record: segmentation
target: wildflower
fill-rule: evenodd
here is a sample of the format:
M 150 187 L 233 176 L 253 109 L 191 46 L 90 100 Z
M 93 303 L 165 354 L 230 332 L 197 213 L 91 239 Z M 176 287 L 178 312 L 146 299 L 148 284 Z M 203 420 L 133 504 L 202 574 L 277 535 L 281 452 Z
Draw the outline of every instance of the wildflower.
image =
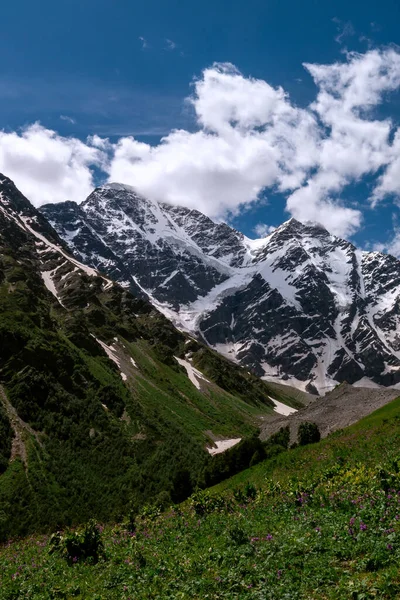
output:
M 280 579 L 282 574 L 282 570 L 280 568 L 277 572 L 277 578 Z
M 390 528 L 384 531 L 386 532 L 384 533 L 389 534 L 394 532 L 394 528 Z
M 367 528 L 366 524 L 364 524 L 361 520 L 360 525 L 360 531 L 365 531 Z
M 394 549 L 393 548 L 392 544 L 388 543 L 387 545 L 387 549 L 390 551 Z
M 269 541 L 273 539 L 273 536 L 270 534 L 269 533 L 266 537 L 267 540 Z

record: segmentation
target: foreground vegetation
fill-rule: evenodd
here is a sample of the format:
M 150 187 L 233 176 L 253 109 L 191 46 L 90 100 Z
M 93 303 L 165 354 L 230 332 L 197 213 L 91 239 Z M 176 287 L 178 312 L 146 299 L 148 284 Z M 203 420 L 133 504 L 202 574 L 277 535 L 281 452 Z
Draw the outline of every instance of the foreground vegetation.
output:
M 162 512 L 156 506 L 144 508 L 140 516 L 127 515 L 119 525 L 102 527 L 91 522 L 82 530 L 64 532 L 53 537 L 39 536 L 9 542 L 0 550 L 1 598 L 42 600 L 55 598 L 108 599 L 202 599 L 206 598 L 306 599 L 348 599 L 399 598 L 400 592 L 400 398 L 355 425 L 318 443 L 285 451 L 222 483 L 208 491 L 198 491 L 185 503 Z

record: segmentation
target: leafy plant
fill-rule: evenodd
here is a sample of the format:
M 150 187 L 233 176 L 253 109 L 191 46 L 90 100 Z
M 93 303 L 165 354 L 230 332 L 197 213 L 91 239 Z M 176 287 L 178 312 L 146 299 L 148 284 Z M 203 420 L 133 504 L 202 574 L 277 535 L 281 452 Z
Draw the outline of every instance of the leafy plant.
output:
M 75 531 L 70 531 L 63 534 L 59 532 L 51 536 L 49 544 L 50 546 L 49 553 L 58 553 L 66 559 L 69 563 L 74 563 L 80 560 L 89 560 L 96 564 L 104 552 L 104 547 L 101 534 L 101 530 L 94 520 L 90 520 L 84 527 Z

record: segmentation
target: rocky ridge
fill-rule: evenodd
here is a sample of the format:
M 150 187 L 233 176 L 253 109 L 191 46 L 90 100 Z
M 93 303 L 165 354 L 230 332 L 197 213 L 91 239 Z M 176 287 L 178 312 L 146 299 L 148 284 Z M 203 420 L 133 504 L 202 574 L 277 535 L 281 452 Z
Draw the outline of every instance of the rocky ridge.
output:
M 267 380 L 282 381 L 306 391 L 324 393 L 343 381 L 362 386 L 397 386 L 400 381 L 400 262 L 390 255 L 361 251 L 349 242 L 333 236 L 319 224 L 289 220 L 265 238 L 253 241 L 224 223 L 216 223 L 197 211 L 144 199 L 128 186 L 109 184 L 97 189 L 80 205 L 70 202 L 41 207 L 42 212 L 60 235 L 74 251 L 76 258 L 116 279 L 135 294 L 149 300 L 180 328 L 202 338 L 208 345 Z

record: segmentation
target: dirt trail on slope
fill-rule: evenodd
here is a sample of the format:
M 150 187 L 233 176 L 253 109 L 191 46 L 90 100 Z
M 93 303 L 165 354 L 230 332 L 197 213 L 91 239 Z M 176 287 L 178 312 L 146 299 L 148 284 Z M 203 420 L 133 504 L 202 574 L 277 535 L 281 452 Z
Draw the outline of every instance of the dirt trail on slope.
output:
M 5 392 L 4 388 L 0 384 L 0 401 L 4 407 L 14 433 L 14 437 L 12 441 L 11 455 L 10 460 L 12 461 L 19 457 L 20 457 L 26 469 L 28 464 L 27 455 L 26 441 L 27 433 L 34 437 L 41 447 L 42 446 L 37 432 L 34 431 L 31 426 L 24 422 L 18 415 L 15 409 L 10 402 Z
M 281 427 L 290 426 L 290 443 L 296 442 L 299 424 L 303 422 L 314 422 L 318 425 L 322 438 L 335 431 L 351 425 L 383 406 L 400 395 L 398 390 L 387 388 L 355 388 L 349 384 L 344 383 L 325 396 L 317 399 L 306 407 L 287 417 L 266 417 L 261 428 L 260 439 L 265 440 L 278 431 Z

